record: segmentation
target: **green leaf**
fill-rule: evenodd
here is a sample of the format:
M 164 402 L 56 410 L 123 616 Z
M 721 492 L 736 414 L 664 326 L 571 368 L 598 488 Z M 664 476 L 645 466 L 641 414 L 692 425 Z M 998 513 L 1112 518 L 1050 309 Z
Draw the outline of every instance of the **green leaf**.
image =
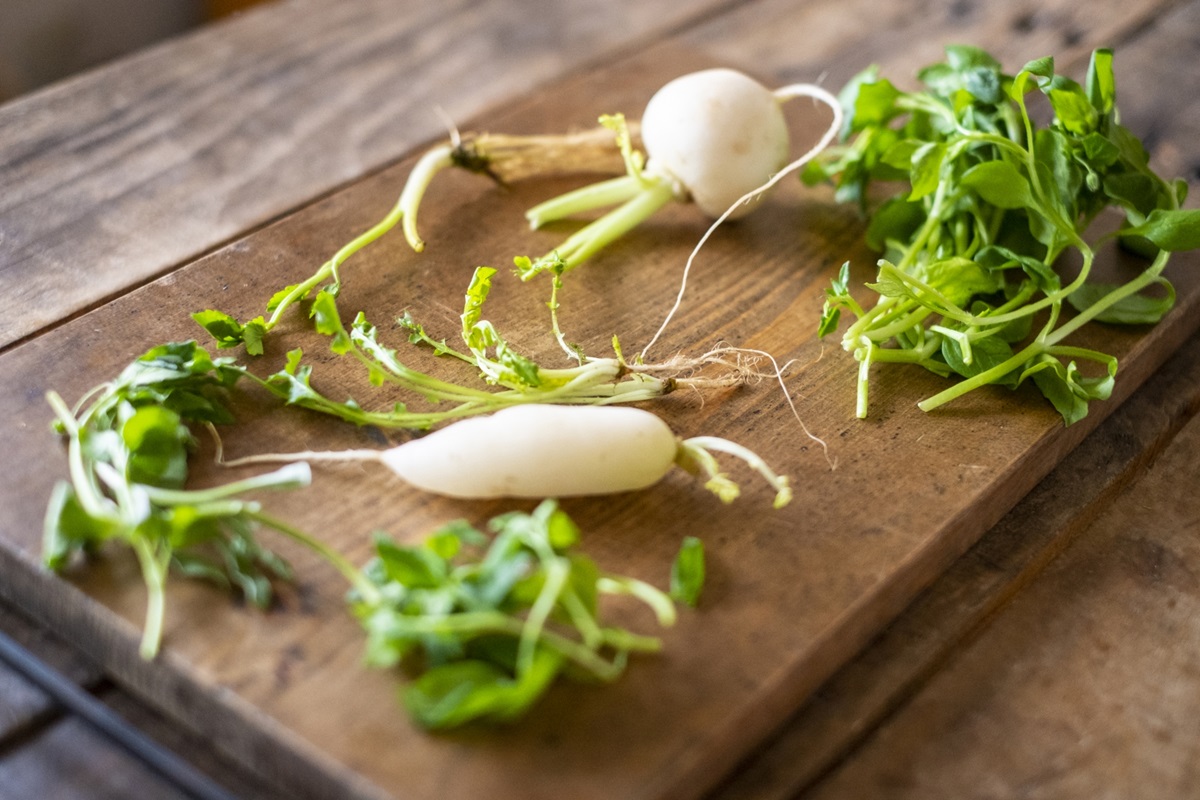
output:
M 898 298 L 913 297 L 915 300 L 915 289 L 910 284 L 896 278 L 890 277 L 877 279 L 875 282 L 867 283 L 866 286 L 883 297 L 890 298 Z
M 1150 214 L 1157 207 L 1158 197 L 1158 190 L 1154 180 L 1144 173 L 1127 171 L 1108 174 L 1102 179 L 1102 189 L 1106 195 L 1123 207 L 1134 211 L 1143 216 Z
M 909 241 L 926 219 L 926 212 L 921 204 L 912 202 L 904 196 L 897 195 L 885 201 L 872 216 L 868 225 L 865 238 L 869 247 L 878 252 L 885 252 L 889 241 Z
M 316 332 L 333 338 L 330 347 L 332 351 L 338 354 L 349 352 L 351 345 L 349 337 L 342 323 L 334 295 L 322 289 L 315 296 L 310 312 Z
M 292 292 L 298 288 L 299 284 L 294 284 L 286 286 L 273 294 L 269 300 L 266 307 L 268 313 L 274 312 L 287 298 Z
M 1037 78 L 1047 80 L 1053 77 L 1055 65 L 1053 57 L 1047 56 L 1029 61 L 1022 67 L 1021 72 L 1029 74 Z
M 1000 102 L 1003 98 L 1001 76 L 997 69 L 979 66 L 970 69 L 964 73 L 964 89 L 980 102 L 993 105 Z
M 1013 351 L 1007 342 L 997 336 L 983 336 L 972 341 L 970 347 L 972 357 L 970 363 L 966 363 L 960 342 L 949 336 L 944 336 L 942 342 L 941 352 L 948 366 L 961 376 L 969 378 L 986 371 L 1003 363 L 1013 356 Z M 995 384 L 1016 387 L 1018 377 L 1015 371 L 994 382 Z
M 1073 82 L 1067 82 L 1057 78 L 1056 88 L 1049 89 L 1048 95 L 1058 121 L 1065 129 L 1078 136 L 1083 136 L 1097 129 L 1099 114 L 1088 98 L 1083 89 Z
M 267 331 L 266 325 L 262 317 L 258 317 L 245 324 L 242 332 L 246 350 L 249 355 L 262 355 L 264 351 L 263 340 Z
M 47 567 L 56 570 L 65 568 L 73 554 L 114 537 L 120 532 L 120 520 L 93 516 L 87 512 L 79 500 L 72 485 L 64 480 L 55 485 L 45 514 L 42 558 Z
M 994 104 L 1002 100 L 1000 65 L 991 55 L 979 48 L 967 45 L 952 45 L 945 48 L 946 62 L 927 66 L 919 71 L 917 76 L 933 94 L 946 98 L 951 98 L 964 94 L 973 100 L 985 104 Z
M 1148 170 L 1149 160 L 1149 153 L 1141 140 L 1125 127 L 1121 125 L 1113 124 L 1109 131 L 1109 138 L 1121 153 L 1122 160 L 1136 170 L 1144 172 Z
M 957 44 L 945 46 L 945 50 L 948 66 L 959 72 L 977 69 L 984 69 L 999 72 L 1002 66 L 993 56 L 981 48 L 970 45 Z
M 570 566 L 570 575 L 568 585 L 578 599 L 586 612 L 594 617 L 597 613 L 599 594 L 598 583 L 602 574 L 594 560 L 576 551 L 567 556 Z M 569 614 L 559 615 L 564 622 L 573 621 Z
M 972 297 L 978 294 L 985 294 L 999 291 L 1001 283 L 997 275 L 972 259 L 958 256 L 938 260 L 924 266 L 918 275 L 928 285 L 939 292 L 951 302 L 960 307 L 964 307 Z
M 917 77 L 932 93 L 946 98 L 962 88 L 962 81 L 959 72 L 947 63 L 935 63 L 922 68 L 917 72 Z
M 1174 307 L 1175 293 L 1170 283 L 1161 277 L 1158 283 L 1166 289 L 1166 294 L 1160 298 L 1139 294 L 1127 296 L 1108 306 L 1105 310 L 1093 318 L 1097 321 L 1108 323 L 1132 325 L 1157 323 Z M 1069 303 L 1080 312 L 1100 303 L 1105 303 L 1120 286 L 1100 283 L 1087 283 L 1067 297 Z
M 860 126 L 855 119 L 858 97 L 861 87 L 878 79 L 878 67 L 872 65 L 852 77 L 838 94 L 838 98 L 843 110 L 844 123 L 841 133 L 842 138 L 848 137 L 851 132 L 862 129 L 870 123 L 865 121 Z
M 853 112 L 847 119 L 851 130 L 861 130 L 869 126 L 882 125 L 896 114 L 895 102 L 903 94 L 887 79 L 872 79 L 867 79 L 857 86 L 853 104 Z
M 464 309 L 461 315 L 462 327 L 464 337 L 469 342 L 473 330 L 482 318 L 482 308 L 487 299 L 491 286 L 491 278 L 497 271 L 493 268 L 481 266 L 474 270 L 471 281 L 465 295 Z
M 539 365 L 530 359 L 512 350 L 506 342 L 500 341 L 496 347 L 496 359 L 515 376 L 519 383 L 527 387 L 538 387 L 542 384 Z
M 670 579 L 670 597 L 694 608 L 697 604 L 706 578 L 705 556 L 703 542 L 694 536 L 686 536 L 672 564 Z
M 916 138 L 906 138 L 895 142 L 882 152 L 879 158 L 880 162 L 895 169 L 906 175 L 912 168 L 914 161 L 914 157 L 918 150 L 929 143 Z
M 1006 161 L 987 161 L 972 167 L 963 174 L 960 182 L 974 190 L 987 202 L 999 208 L 1008 209 L 1024 208 L 1030 206 L 1033 200 L 1029 182 L 1016 166 Z
M 992 271 L 1010 266 L 1019 266 L 1025 274 L 1029 276 L 1043 292 L 1052 292 L 1060 288 L 1061 280 L 1056 272 L 1041 259 L 1019 253 L 1009 248 L 997 245 L 993 245 L 981 249 L 976 255 L 974 260 Z
M 840 320 L 840 306 L 832 305 L 828 299 L 825 303 L 821 318 L 820 317 L 817 333 L 818 338 L 822 338 L 837 330 Z
M 912 187 L 908 200 L 917 200 L 933 192 L 939 186 L 941 170 L 946 152 L 946 146 L 941 143 L 929 142 L 917 149 L 913 154 L 910 179 Z
M 578 527 L 565 511 L 555 506 L 545 517 L 544 524 L 546 539 L 553 549 L 560 552 L 576 545 L 580 539 L 580 531 Z
M 1055 194 L 1058 207 L 1066 217 L 1072 218 L 1079 203 L 1079 195 L 1084 182 L 1078 163 L 1071 153 L 1071 145 L 1066 135 L 1059 131 L 1046 129 L 1038 132 L 1035 137 L 1035 150 L 1038 163 L 1052 178 L 1049 184 Z
M 419 724 L 432 730 L 455 727 L 474 720 L 507 721 L 520 716 L 543 694 L 562 666 L 561 656 L 540 648 L 536 653 L 530 669 L 516 679 L 489 662 L 474 660 L 457 661 L 429 670 L 408 687 L 404 694 L 404 702 L 408 711 Z
M 193 579 L 205 581 L 227 591 L 233 588 L 228 576 L 220 564 L 208 557 L 193 553 L 174 553 L 173 558 L 173 566 L 184 576 Z
M 1075 392 L 1067 378 L 1066 368 L 1055 359 L 1049 358 L 1026 372 L 1026 375 L 1030 375 L 1041 392 L 1061 414 L 1065 425 L 1070 425 L 1085 418 L 1088 412 L 1088 400 Z
M 838 275 L 832 282 L 831 287 L 825 290 L 826 298 L 818 333 L 819 338 L 824 336 L 836 329 L 840 315 L 840 307 L 855 307 L 854 302 L 849 293 L 849 262 L 844 262 L 839 271 Z
M 1047 85 L 1054 75 L 1054 58 L 1047 56 L 1030 61 L 1025 64 L 1008 86 L 1008 93 L 1010 98 L 1015 101 L 1020 101 L 1024 94 L 1037 88 Z M 1030 79 L 1034 81 L 1030 85 Z
M 1083 138 L 1081 142 L 1087 163 L 1096 170 L 1104 170 L 1116 163 L 1120 158 L 1120 152 L 1116 145 L 1107 137 L 1097 132 L 1092 132 Z
M 243 327 L 239 321 L 224 312 L 212 309 L 208 309 L 191 314 L 192 319 L 202 326 L 216 341 L 218 347 L 223 349 L 235 347 L 241 344 L 243 340 Z
M 436 588 L 444 582 L 448 573 L 446 561 L 431 549 L 423 547 L 403 547 L 388 539 L 380 537 L 376 539 L 375 545 L 376 553 L 389 579 L 409 589 Z
M 429 536 L 423 545 L 443 560 L 448 562 L 458 555 L 464 545 L 472 545 L 477 546 L 486 542 L 486 536 L 480 532 L 464 520 L 456 520 L 444 526 Z
M 502 558 L 490 558 L 485 560 L 472 579 L 470 586 L 477 603 L 482 607 L 497 608 L 504 604 L 520 582 L 529 575 L 534 559 L 527 551 L 515 551 Z
M 1025 371 L 1021 378 L 1031 377 L 1042 392 L 1053 404 L 1063 417 L 1065 425 L 1073 424 L 1087 416 L 1089 401 L 1109 399 L 1113 389 L 1117 366 L 1117 358 L 1097 351 L 1058 345 L 1037 358 Z M 1063 365 L 1059 357 L 1079 357 L 1099 362 L 1106 367 L 1106 374 L 1096 377 L 1084 377 L 1073 361 Z
M 1169 252 L 1177 252 L 1200 248 L 1200 209 L 1175 209 L 1171 210 L 1155 209 L 1143 223 L 1122 229 L 1119 233 L 1123 236 L 1142 236 L 1158 247 Z
M 1111 49 L 1097 49 L 1092 53 L 1085 82 L 1087 96 L 1092 105 L 1100 114 L 1105 115 L 1109 114 L 1113 111 L 1115 103 L 1115 78 L 1113 68 L 1113 53 Z
M 137 410 L 121 427 L 121 436 L 129 454 L 126 476 L 130 482 L 168 488 L 182 488 L 187 476 L 187 446 L 191 440 L 190 434 L 178 414 L 162 406 L 146 406 Z

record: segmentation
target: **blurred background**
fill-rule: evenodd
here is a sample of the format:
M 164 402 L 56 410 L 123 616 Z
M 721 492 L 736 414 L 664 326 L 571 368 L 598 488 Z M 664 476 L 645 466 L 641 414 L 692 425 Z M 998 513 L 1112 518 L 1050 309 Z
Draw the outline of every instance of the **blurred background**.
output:
M 204 23 L 242 10 L 264 0 L 0 0 L 0 102 L 113 59 Z

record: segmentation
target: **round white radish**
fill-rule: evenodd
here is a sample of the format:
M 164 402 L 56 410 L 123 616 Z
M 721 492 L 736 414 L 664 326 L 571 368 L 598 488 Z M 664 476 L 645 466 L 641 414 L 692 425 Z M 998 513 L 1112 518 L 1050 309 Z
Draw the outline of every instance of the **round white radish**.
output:
M 788 162 L 789 142 L 787 127 L 777 95 L 751 78 L 735 70 L 720 68 L 699 71 L 674 79 L 662 87 L 650 100 L 641 119 L 641 135 L 648 158 L 647 172 L 662 174 L 681 185 L 702 211 L 716 219 L 741 198 L 766 184 Z M 749 203 L 729 214 L 733 218 L 751 209 Z
M 380 454 L 381 460 L 406 482 L 425 491 L 462 498 L 534 497 L 538 498 L 604 494 L 642 489 L 659 481 L 672 468 L 679 445 L 671 429 L 653 413 L 630 407 L 525 405 L 507 408 L 489 416 L 466 419 Z

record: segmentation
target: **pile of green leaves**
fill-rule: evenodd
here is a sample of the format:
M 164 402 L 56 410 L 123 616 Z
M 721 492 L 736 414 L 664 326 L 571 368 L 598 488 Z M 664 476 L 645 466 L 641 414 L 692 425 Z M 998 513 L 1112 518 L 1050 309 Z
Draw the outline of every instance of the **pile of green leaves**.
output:
M 1172 306 L 1175 292 L 1162 274 L 1170 252 L 1200 247 L 1200 211 L 1181 209 L 1187 184 L 1160 178 L 1151 168 L 1143 144 L 1119 121 L 1111 50 L 1094 52 L 1083 85 L 1055 72 L 1052 58 L 1034 60 L 1010 77 L 988 53 L 970 46 L 948 47 L 946 61 L 921 70 L 922 90 L 903 92 L 871 67 L 851 81 L 840 95 L 846 114 L 843 142 L 809 165 L 807 182 L 832 181 L 839 200 L 859 203 L 870 215 L 867 242 L 882 253 L 873 304 L 859 304 L 851 290 L 847 264 L 829 290 L 818 333 L 823 336 L 837 329 L 842 310 L 857 317 L 843 334 L 843 345 L 860 362 L 857 414 L 866 417 L 870 366 L 882 362 L 915 364 L 962 381 L 918 404 L 928 411 L 989 383 L 1014 387 L 1030 379 L 1070 424 L 1086 415 L 1089 401 L 1110 396 L 1118 360 L 1108 354 L 1063 343 L 1089 321 L 1129 324 L 1156 323 Z M 1096 250 L 1083 237 L 1097 216 L 1110 207 L 1124 212 L 1124 226 L 1106 238 L 1119 237 L 1151 254 L 1145 270 L 1122 285 L 1100 284 L 1090 278 Z M 875 205 L 870 187 L 875 182 L 907 182 L 909 190 Z M 1025 105 L 1031 92 L 1044 96 L 1051 119 L 1039 128 Z M 1078 251 L 1082 267 L 1067 284 L 1056 268 L 1068 250 Z M 1099 364 L 1098 374 L 1084 375 L 1080 362 Z
M 512 512 L 490 520 L 491 537 L 461 521 L 434 532 L 420 545 L 403 546 L 380 534 L 376 539 L 376 557 L 363 569 L 372 591 L 355 595 L 351 602 L 367 634 L 367 663 L 383 668 L 404 663 L 421 673 L 404 689 L 403 700 L 412 717 L 423 726 L 440 730 L 475 720 L 498 722 L 520 717 L 559 675 L 588 680 L 612 681 L 622 673 L 630 653 L 658 651 L 661 640 L 604 624 L 600 607 L 603 594 L 629 595 L 646 603 L 663 626 L 672 625 L 676 614 L 673 597 L 694 605 L 704 578 L 703 550 L 698 540 L 688 538 L 673 566 L 671 594 L 636 579 L 606 574 L 576 548 L 581 532 L 555 501 L 545 500 L 532 513 Z
M 56 415 L 56 429 L 66 437 L 70 480 L 58 483 L 51 497 L 45 520 L 43 556 L 50 569 L 64 570 L 79 553 L 91 553 L 109 542 L 122 542 L 136 553 L 149 596 L 140 654 L 151 659 L 158 651 L 164 623 L 166 580 L 172 567 L 187 576 L 205 579 L 238 593 L 254 605 L 264 607 L 271 602 L 274 581 L 291 579 L 289 566 L 257 541 L 256 531 L 262 524 L 307 542 L 307 536 L 262 513 L 259 504 L 242 498 L 246 493 L 264 488 L 283 489 L 308 485 L 311 476 L 306 464 L 293 464 L 273 472 L 203 490 L 187 490 L 188 457 L 195 441 L 188 424 L 230 422 L 225 392 L 245 373 L 227 359 L 214 360 L 193 341 L 157 346 L 127 366 L 115 380 L 96 387 L 72 410 L 54 392 L 47 395 Z

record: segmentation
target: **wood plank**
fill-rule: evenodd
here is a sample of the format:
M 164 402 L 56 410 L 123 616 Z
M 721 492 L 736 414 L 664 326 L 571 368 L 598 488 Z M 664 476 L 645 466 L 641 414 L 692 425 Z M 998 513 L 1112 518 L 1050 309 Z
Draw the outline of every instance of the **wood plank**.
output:
M 179 791 L 206 790 L 194 776 L 171 772 L 168 778 L 128 752 L 106 732 L 99 732 L 71 708 L 64 708 L 20 674 L 0 662 L 0 798 L 29 797 L 61 798 L 70 796 L 101 797 L 118 790 L 123 797 L 158 797 L 165 782 Z M 51 671 L 82 688 L 148 740 L 142 751 L 151 754 L 155 744 L 180 758 L 214 784 L 242 800 L 254 800 L 280 796 L 247 771 L 219 754 L 210 741 L 164 719 L 162 715 L 106 681 L 96 665 L 49 630 L 36 628 L 5 604 L 0 602 L 0 630 L 10 640 L 26 650 Z M 99 772 L 105 777 L 99 786 L 88 788 L 92 774 Z M 162 758 L 154 756 L 161 769 L 176 769 Z
M 920 685 L 956 654 L 956 648 L 1033 579 L 1084 528 L 1100 517 L 1118 492 L 1135 480 L 1151 480 L 1142 473 L 1169 443 L 1173 451 L 1185 445 L 1171 441 L 1200 404 L 1200 337 L 1193 336 L 1175 356 L 1089 437 L 1031 493 L 873 642 L 871 647 L 843 669 L 798 712 L 793 723 L 709 797 L 715 800 L 795 798 L 872 732 L 879 723 L 909 699 L 913 687 Z M 269 799 L 280 794 L 254 782 L 205 745 L 123 692 L 107 692 L 104 698 L 129 720 L 224 782 L 237 776 L 237 797 Z M 96 742 L 74 751 L 80 759 L 98 747 Z M 0 759 L 0 786 L 7 769 Z M 1172 475 L 1185 476 L 1189 473 L 1175 469 Z
M 772 742 L 715 795 L 726 800 L 794 797 L 831 768 L 951 658 L 957 647 L 1058 555 L 1076 533 L 1111 503 L 1114 495 L 1153 460 L 1200 405 L 1200 340 L 1193 336 L 1163 370 L 1087 440 L 891 626 L 870 647 L 817 692 Z M 1187 38 L 1200 22 L 1200 7 L 1193 3 L 1161 16 L 1154 24 L 1139 28 L 1115 47 L 1122 71 L 1121 104 L 1123 120 L 1134 129 L 1152 132 L 1147 138 L 1155 165 L 1166 174 L 1197 176 L 1194 143 L 1200 135 L 1200 108 L 1164 106 L 1156 88 L 1170 83 L 1173 60 L 1162 58 L 1162 52 L 1186 52 L 1196 45 Z
M 577 8 L 554 4 L 468 0 L 436 4 L 405 0 L 370 0 L 347 4 L 309 1 L 272 4 L 0 106 L 0 323 L 0 349 L 150 279 L 336 187 L 381 167 L 445 130 L 437 108 L 459 122 L 556 77 L 618 53 L 714 7 L 719 0 L 608 2 Z
M 1148 480 L 1144 473 L 1167 447 L 1179 448 L 1174 439 L 1200 407 L 1200 337 L 1194 335 L 1179 352 L 975 545 L 874 640 L 869 647 L 816 692 L 779 733 L 712 794 L 712 800 L 767 800 L 799 797 L 853 752 L 961 651 L 965 643 L 990 624 L 995 614 L 1023 591 L 1083 531 L 1103 517 L 1126 486 Z
M 1081 62 L 1095 47 L 1111 46 L 1175 8 L 1187 5 L 1189 0 L 1158 2 L 1083 4 L 1018 2 L 991 3 L 980 0 L 929 3 L 918 7 L 910 3 L 877 4 L 868 0 L 848 0 L 842 3 L 797 3 L 786 0 L 761 0 L 682 33 L 682 40 L 720 59 L 769 69 L 780 82 L 821 80 L 835 89 L 870 64 L 879 64 L 884 73 L 911 87 L 918 68 L 942 60 L 944 45 L 960 43 L 982 47 L 1014 69 L 1032 59 L 1052 55 L 1060 65 Z M 1122 93 L 1121 106 L 1134 99 L 1131 93 Z M 780 36 L 779 30 L 803 32 L 792 36 Z M 1117 54 L 1118 69 L 1125 56 Z
M 41 390 L 52 386 L 73 397 L 141 350 L 130 343 L 177 338 L 194 330 L 177 310 L 216 305 L 241 315 L 256 309 L 273 288 L 301 276 L 390 204 L 402 164 L 0 357 L 0 372 L 23 388 L 0 403 L 22 425 L 12 447 L 31 467 L 5 491 L 4 591 L 64 626 L 134 688 L 232 749 L 252 754 L 297 791 L 315 796 L 334 787 L 367 795 L 404 791 L 419 796 L 474 796 L 518 786 L 525 796 L 651 797 L 695 794 L 710 784 L 988 527 L 1151 372 L 1194 329 L 1200 287 L 1181 257 L 1179 312 L 1149 332 L 1098 336 L 1123 359 L 1117 397 L 1080 425 L 1064 431 L 1051 411 L 1030 395 L 983 395 L 948 413 L 923 417 L 911 404 L 940 384 L 933 376 L 896 374 L 877 398 L 876 415 L 867 422 L 850 421 L 855 367 L 847 358 L 817 358 L 814 317 L 832 269 L 846 257 L 869 264 L 856 220 L 821 194 L 780 193 L 761 213 L 714 239 L 667 348 L 696 352 L 721 339 L 795 356 L 809 366 L 794 384 L 808 425 L 834 442 L 840 468 L 829 473 L 816 449 L 779 435 L 797 436 L 779 396 L 762 386 L 706 399 L 676 395 L 658 408 L 683 433 L 711 432 L 744 441 L 798 477 L 797 502 L 779 514 L 767 509 L 766 492 L 753 484 L 736 507 L 718 507 L 680 474 L 637 497 L 568 503 L 586 531 L 588 546 L 603 565 L 661 582 L 681 532 L 702 528 L 715 565 L 706 605 L 670 632 L 663 657 L 641 660 L 616 687 L 558 687 L 527 721 L 498 738 L 477 732 L 430 738 L 411 729 L 391 704 L 395 677 L 365 672 L 357 662 L 361 638 L 341 609 L 337 577 L 296 553 L 304 590 L 266 618 L 218 603 L 210 591 L 183 583 L 174 588 L 165 659 L 147 666 L 133 656 L 142 599 L 127 558 L 108 558 L 64 584 L 34 571 L 40 509 L 8 498 L 45 496 L 62 463 L 48 458 Z M 418 258 L 390 239 L 357 258 L 341 302 L 380 318 L 406 306 L 433 328 L 449 333 L 470 265 L 551 245 L 555 231 L 531 235 L 506 221 L 556 186 L 523 186 L 505 195 L 466 177 L 449 179 L 430 200 L 429 251 Z M 576 275 L 569 285 L 567 327 L 596 353 L 615 329 L 626 342 L 646 341 L 675 292 L 675 276 L 695 237 L 696 218 L 681 207 Z M 382 526 L 409 538 L 452 516 L 481 520 L 503 506 L 417 498 L 374 472 L 323 471 L 300 510 L 275 497 L 265 501 L 361 561 L 368 531 Z M 707 59 L 691 50 L 668 46 L 563 84 L 496 119 L 497 127 L 540 129 L 586 122 L 600 108 L 638 107 L 666 74 Z M 287 413 L 263 417 L 257 430 L 238 429 L 228 439 L 244 451 L 371 442 L 367 434 Z M 539 306 L 545 297 L 506 286 L 494 319 L 514 339 L 545 355 Z M 329 385 L 363 385 L 343 362 L 319 365 Z M 797 279 L 793 251 L 829 266 Z M 280 345 L 322 347 L 296 326 Z M 930 475 L 915 485 L 897 485 L 895 474 Z M 763 254 L 753 274 L 743 270 L 746 252 Z M 780 247 L 780 231 L 799 231 L 797 243 Z M 262 367 L 278 364 L 282 351 L 272 348 Z M 212 478 L 202 460 L 198 478 Z
M 804 798 L 872 797 L 877 798 L 993 796 L 1076 798 L 1154 797 L 1169 800 L 1194 796 L 1200 752 L 1200 709 L 1196 691 L 1200 652 L 1195 633 L 1200 613 L 1200 554 L 1195 536 L 1200 528 L 1200 504 L 1195 493 L 1195 476 L 1200 473 L 1200 419 L 1194 419 L 1148 471 L 1114 500 L 1110 509 L 1004 609 L 980 637 L 966 647 L 865 744 Z

